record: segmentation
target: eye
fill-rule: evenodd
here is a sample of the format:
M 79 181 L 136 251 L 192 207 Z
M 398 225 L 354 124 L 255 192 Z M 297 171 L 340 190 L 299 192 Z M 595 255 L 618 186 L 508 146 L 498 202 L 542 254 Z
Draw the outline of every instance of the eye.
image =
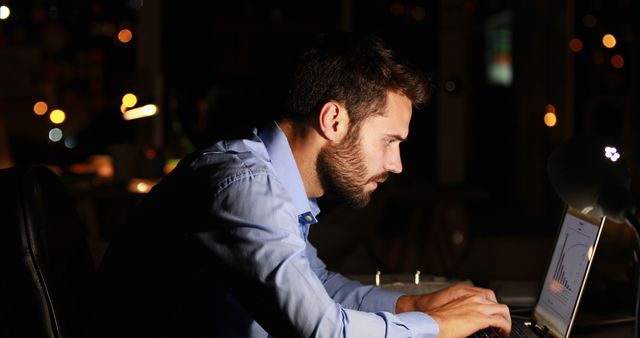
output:
M 385 145 L 389 146 L 398 141 L 397 139 L 393 138 L 385 138 L 384 141 Z

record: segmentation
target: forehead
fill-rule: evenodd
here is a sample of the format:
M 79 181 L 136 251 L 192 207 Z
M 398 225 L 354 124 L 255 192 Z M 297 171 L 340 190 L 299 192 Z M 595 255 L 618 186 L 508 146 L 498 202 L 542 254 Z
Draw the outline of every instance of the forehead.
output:
M 406 138 L 409 131 L 409 125 L 412 114 L 412 106 L 411 102 L 406 96 L 392 92 L 387 93 L 387 101 L 385 106 L 383 109 L 383 114 L 371 116 L 364 121 L 362 128 L 363 132 L 375 132 L 388 134 L 398 136 L 402 138 Z

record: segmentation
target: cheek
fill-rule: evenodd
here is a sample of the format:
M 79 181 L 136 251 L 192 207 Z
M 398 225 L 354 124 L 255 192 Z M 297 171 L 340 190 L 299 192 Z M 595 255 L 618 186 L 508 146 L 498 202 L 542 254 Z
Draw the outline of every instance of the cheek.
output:
M 384 163 L 384 159 L 385 153 L 384 149 L 379 149 L 374 147 L 368 146 L 370 147 L 364 147 L 362 154 L 363 154 L 363 159 L 370 174 L 377 174 L 383 171 Z

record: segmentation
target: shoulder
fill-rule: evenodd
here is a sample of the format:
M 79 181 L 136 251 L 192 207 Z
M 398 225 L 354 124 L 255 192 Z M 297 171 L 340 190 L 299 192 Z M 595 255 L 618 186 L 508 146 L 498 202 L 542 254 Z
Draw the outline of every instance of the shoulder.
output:
M 224 189 L 231 183 L 243 178 L 254 178 L 262 176 L 270 176 L 275 177 L 275 172 L 272 167 L 264 145 L 260 141 L 242 139 L 244 140 L 229 140 L 221 141 L 209 147 L 197 151 L 184 158 L 169 176 L 170 177 L 183 183 L 204 184 L 208 186 L 209 190 L 213 188 L 212 192 L 217 193 Z
M 237 216 L 247 221 L 264 223 L 289 223 L 297 219 L 293 203 L 286 189 L 278 177 L 271 163 L 267 152 L 262 143 L 252 140 L 221 141 L 213 146 L 192 155 L 184 164 L 186 172 L 182 175 L 189 176 L 190 185 L 195 190 L 202 192 L 208 196 L 210 210 L 216 213 L 222 212 Z

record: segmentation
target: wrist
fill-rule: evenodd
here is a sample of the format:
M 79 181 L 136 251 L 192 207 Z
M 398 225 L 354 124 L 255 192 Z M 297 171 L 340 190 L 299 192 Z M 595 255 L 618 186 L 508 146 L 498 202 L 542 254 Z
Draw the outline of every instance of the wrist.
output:
M 417 297 L 412 295 L 403 295 L 398 298 L 398 299 L 396 303 L 396 313 L 408 312 L 417 310 L 416 309 L 416 305 Z

